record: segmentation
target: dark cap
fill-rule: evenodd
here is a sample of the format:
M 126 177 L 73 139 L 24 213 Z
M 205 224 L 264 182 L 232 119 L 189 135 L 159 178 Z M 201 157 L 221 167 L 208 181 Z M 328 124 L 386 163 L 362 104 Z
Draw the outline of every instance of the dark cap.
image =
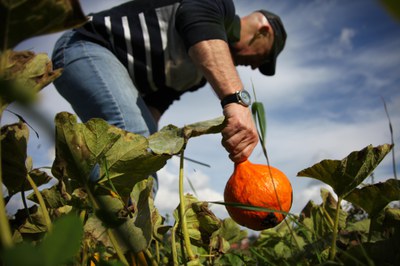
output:
M 274 40 L 272 48 L 270 52 L 270 56 L 267 63 L 262 64 L 259 68 L 260 72 L 265 75 L 271 76 L 275 74 L 276 63 L 277 57 L 284 47 L 286 41 L 287 35 L 280 17 L 275 14 L 265 10 L 257 10 L 260 12 L 266 17 L 274 32 Z

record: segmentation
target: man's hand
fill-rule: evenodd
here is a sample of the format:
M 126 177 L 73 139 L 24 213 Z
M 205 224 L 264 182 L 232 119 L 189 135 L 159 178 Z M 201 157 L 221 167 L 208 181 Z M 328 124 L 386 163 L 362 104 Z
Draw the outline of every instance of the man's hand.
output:
M 235 103 L 230 103 L 232 104 L 227 104 L 224 108 L 224 114 L 226 122 L 225 128 L 221 131 L 222 135 L 222 144 L 230 155 L 229 156 L 232 161 L 238 163 L 246 160 L 251 154 L 258 142 L 258 135 L 257 130 L 253 121 L 250 109 L 239 104 Z

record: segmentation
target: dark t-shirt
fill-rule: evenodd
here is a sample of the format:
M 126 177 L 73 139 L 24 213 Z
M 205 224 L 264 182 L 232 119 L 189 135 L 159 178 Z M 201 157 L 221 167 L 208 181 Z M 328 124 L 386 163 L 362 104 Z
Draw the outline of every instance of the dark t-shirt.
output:
M 220 39 L 230 43 L 238 42 L 240 35 L 240 19 L 235 13 L 235 8 L 232 0 L 135 0 L 95 14 L 91 14 L 89 22 L 77 30 L 82 34 L 111 50 L 127 69 L 135 85 L 148 105 L 155 107 L 163 113 L 173 101 L 179 99 L 180 95 L 187 91 L 193 91 L 205 85 L 206 82 L 201 72 L 194 65 L 187 53 L 190 47 L 200 41 L 214 39 Z

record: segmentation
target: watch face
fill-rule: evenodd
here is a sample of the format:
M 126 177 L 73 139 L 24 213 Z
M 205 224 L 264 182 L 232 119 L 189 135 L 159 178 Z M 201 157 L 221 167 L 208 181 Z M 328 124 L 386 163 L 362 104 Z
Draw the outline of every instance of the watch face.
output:
M 239 95 L 240 99 L 243 103 L 244 104 L 248 106 L 251 104 L 251 97 L 249 93 L 245 90 L 241 90 L 243 91 L 240 91 Z

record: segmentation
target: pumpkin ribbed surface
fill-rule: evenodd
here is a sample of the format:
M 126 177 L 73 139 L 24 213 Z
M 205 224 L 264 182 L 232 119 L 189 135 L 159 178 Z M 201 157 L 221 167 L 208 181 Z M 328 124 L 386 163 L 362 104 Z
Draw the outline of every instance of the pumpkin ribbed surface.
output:
M 289 180 L 284 173 L 278 169 L 271 166 L 251 163 L 247 160 L 236 165 L 233 173 L 225 186 L 224 197 L 225 202 L 232 203 L 238 203 L 260 207 L 275 210 L 281 210 L 288 213 L 292 204 L 292 188 Z M 276 212 L 269 212 L 248 210 L 241 208 L 226 205 L 226 209 L 233 220 L 241 225 L 254 230 L 264 230 L 278 225 L 286 216 Z

